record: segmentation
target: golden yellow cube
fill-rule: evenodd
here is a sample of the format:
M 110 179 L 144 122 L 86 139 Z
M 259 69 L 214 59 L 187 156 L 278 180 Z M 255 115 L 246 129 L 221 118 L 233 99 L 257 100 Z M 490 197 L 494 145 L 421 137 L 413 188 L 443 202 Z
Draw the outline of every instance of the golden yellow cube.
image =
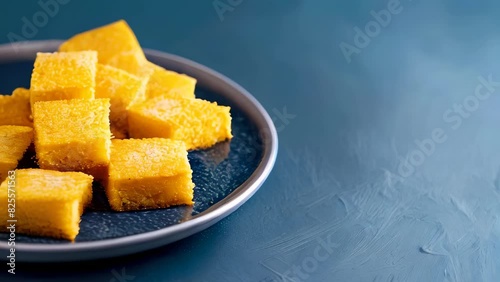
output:
M 128 125 L 127 110 L 129 106 L 136 102 L 145 100 L 145 92 L 148 79 L 146 78 L 140 78 L 125 71 L 111 66 L 99 64 L 98 63 L 96 79 L 96 90 L 95 94 L 96 98 L 109 98 L 111 103 L 110 112 L 110 118 L 111 126 L 116 133 L 120 132 L 121 134 L 115 134 L 115 137 L 119 136 L 126 135 L 128 131 Z
M 81 52 L 55 53 L 38 53 L 36 58 L 31 80 L 31 103 L 32 107 L 35 102 L 42 101 L 62 100 L 71 99 L 93 99 L 95 91 L 95 80 L 97 65 L 97 52 L 93 51 L 83 51 Z
M 143 66 L 147 61 L 138 41 L 130 26 L 123 20 L 122 20 L 103 26 L 75 35 L 58 47 L 61 52 L 94 50 L 99 53 L 98 58 L 99 63 L 113 66 L 127 71 L 135 75 L 142 76 L 149 76 L 144 74 L 144 70 Z
M 31 115 L 31 111 L 30 100 L 29 96 L 19 95 L 0 95 L 0 125 L 10 125 L 27 126 L 32 127 L 33 125 L 30 117 Z
M 29 235 L 50 237 L 70 240 L 74 240 L 79 232 L 80 219 L 85 207 L 92 201 L 92 176 L 77 172 L 61 172 L 38 169 L 22 169 L 14 171 L 0 186 L 0 208 L 0 230 L 8 233 L 7 227 L 12 223 L 7 220 L 17 220 L 15 227 L 16 232 Z M 15 198 L 15 209 L 6 203 Z
M 34 105 L 33 111 L 35 135 L 34 141 L 37 158 L 40 168 L 63 171 L 79 171 L 92 175 L 98 179 L 104 179 L 107 175 L 107 170 L 109 163 L 111 137 L 109 119 L 109 112 L 110 104 L 109 99 L 96 99 L 92 100 L 82 99 L 74 99 L 72 100 L 65 100 L 38 102 Z
M 33 138 L 33 130 L 31 127 L 19 126 L 9 126 L 0 126 L 0 183 L 7 177 L 8 171 L 15 169 L 22 158 L 24 154 L 32 142 Z
M 151 76 L 147 87 L 146 96 L 148 99 L 156 97 L 161 96 L 169 98 L 195 98 L 195 93 L 196 79 L 186 75 L 167 70 L 163 68 L 152 63 L 148 63 L 153 67 L 154 71 Z
M 141 48 L 135 52 L 128 53 L 124 53 L 119 56 L 117 56 L 112 60 L 106 64 L 126 71 L 132 74 L 142 78 L 149 78 L 153 74 L 154 70 L 149 64 L 147 60 L 143 59 L 143 52 Z
M 31 94 L 30 90 L 25 88 L 19 87 L 20 88 L 16 88 L 12 93 L 12 96 L 15 97 L 23 97 L 25 99 L 30 100 L 30 96 Z
M 192 171 L 187 156 L 187 151 L 184 142 L 168 139 L 152 138 L 150 139 L 141 139 L 113 140 L 112 144 L 109 177 L 106 186 L 106 193 L 112 210 L 123 211 L 160 208 L 164 208 L 175 205 L 193 205 L 193 192 Z
M 199 99 L 170 99 L 161 97 L 157 97 L 135 105 L 129 109 L 129 133 L 131 138 L 147 138 L 154 137 L 169 138 L 177 140 L 181 140 L 185 142 L 188 150 L 210 147 L 218 142 L 232 138 L 231 129 L 231 121 L 230 108 L 225 106 L 220 106 L 214 103 Z

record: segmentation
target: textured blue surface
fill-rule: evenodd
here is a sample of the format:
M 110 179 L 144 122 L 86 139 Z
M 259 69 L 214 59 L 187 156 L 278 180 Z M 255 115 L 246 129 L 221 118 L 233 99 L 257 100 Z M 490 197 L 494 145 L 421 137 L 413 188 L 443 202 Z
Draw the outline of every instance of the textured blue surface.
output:
M 360 0 L 356 1 L 322 0 L 230 1 L 240 4 L 219 16 L 211 1 L 72 1 L 36 33 L 35 39 L 64 38 L 76 32 L 121 18 L 127 19 L 136 32 L 143 46 L 185 56 L 220 71 L 245 87 L 260 100 L 273 117 L 280 136 L 280 154 L 274 171 L 258 193 L 235 213 L 208 230 L 169 246 L 150 252 L 91 265 L 50 266 L 20 265 L 18 278 L 44 278 L 56 281 L 119 281 L 123 272 L 138 281 L 286 281 L 285 276 L 303 281 L 500 281 L 499 221 L 500 205 L 499 173 L 500 169 L 500 101 L 498 84 L 490 89 L 478 77 L 500 81 L 500 38 L 498 34 L 500 3 L 492 0 L 475 1 L 455 0 L 401 0 L 399 7 L 389 0 Z M 11 31 L 19 33 L 22 27 L 21 17 L 33 15 L 39 8 L 34 2 L 12 1 L 2 5 L 0 40 L 8 43 L 5 35 Z M 355 45 L 356 27 L 364 29 L 375 18 L 370 12 L 390 9 L 395 12 L 379 31 L 371 30 L 373 37 Z M 340 47 L 342 41 L 355 47 L 349 64 Z M 475 105 L 476 88 L 482 99 Z M 463 113 L 459 107 L 469 102 Z M 424 139 L 427 147 L 418 149 Z M 291 116 L 282 115 L 285 109 Z

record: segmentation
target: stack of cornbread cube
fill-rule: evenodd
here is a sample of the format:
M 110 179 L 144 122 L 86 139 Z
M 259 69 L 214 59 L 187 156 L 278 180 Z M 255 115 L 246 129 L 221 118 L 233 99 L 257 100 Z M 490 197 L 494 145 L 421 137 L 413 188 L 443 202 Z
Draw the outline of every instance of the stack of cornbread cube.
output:
M 177 205 L 193 205 L 192 171 L 187 156 L 189 150 L 203 149 L 232 138 L 230 108 L 194 97 L 196 80 L 186 75 L 167 70 L 148 61 L 135 35 L 126 22 L 122 20 L 111 24 L 78 34 L 62 44 L 56 53 L 37 53 L 31 78 L 30 89 L 18 88 L 10 96 L 0 95 L 0 198 L 0 228 L 4 229 L 10 215 L 7 203 L 11 197 L 10 184 L 15 183 L 16 218 L 18 222 L 17 232 L 26 234 L 74 240 L 78 233 L 81 215 L 92 200 L 92 183 L 96 181 L 103 184 L 111 208 L 116 211 L 128 211 L 161 208 Z M 33 142 L 39 168 L 15 169 Z

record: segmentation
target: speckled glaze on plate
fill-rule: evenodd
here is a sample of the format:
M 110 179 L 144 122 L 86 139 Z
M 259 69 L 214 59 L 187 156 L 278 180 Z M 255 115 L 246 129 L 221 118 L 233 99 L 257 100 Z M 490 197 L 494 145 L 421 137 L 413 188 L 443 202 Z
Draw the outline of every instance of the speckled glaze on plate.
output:
M 196 185 L 194 199 L 196 203 L 193 207 L 182 206 L 166 209 L 117 213 L 110 210 L 101 187 L 95 186 L 92 207 L 83 215 L 80 226 L 81 230 L 74 243 L 58 240 L 20 235 L 16 235 L 16 256 L 18 261 L 37 262 L 78 261 L 111 257 L 129 254 L 155 248 L 181 239 L 206 229 L 234 211 L 252 196 L 260 187 L 271 171 L 275 161 L 278 145 L 276 130 L 269 116 L 260 104 L 244 89 L 229 79 L 210 69 L 181 57 L 150 50 L 145 50 L 148 59 L 164 67 L 193 76 L 198 80 L 196 96 L 232 107 L 231 113 L 233 118 L 232 128 L 234 137 L 231 141 L 220 143 L 210 149 L 190 152 L 189 158 L 193 171 L 193 179 Z M 56 50 L 61 41 L 36 41 L 10 45 L 0 45 L 0 72 L 1 84 L 0 92 L 8 93 L 18 86 L 29 87 L 29 80 L 36 52 L 50 52 Z M 7 235 L 3 232 L 0 236 L 0 249 L 2 254 L 8 254 Z M 26 167 L 33 166 L 28 157 L 21 164 Z

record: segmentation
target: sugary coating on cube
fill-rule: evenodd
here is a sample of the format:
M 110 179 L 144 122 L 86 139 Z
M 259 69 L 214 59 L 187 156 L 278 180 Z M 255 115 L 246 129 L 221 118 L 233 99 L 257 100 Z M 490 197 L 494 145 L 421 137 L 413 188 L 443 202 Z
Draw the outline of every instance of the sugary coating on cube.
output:
M 12 96 L 15 97 L 22 97 L 29 100 L 30 98 L 31 93 L 30 90 L 25 88 L 19 87 L 20 88 L 16 88 L 12 93 Z
M 104 179 L 107 175 L 107 169 L 109 164 L 111 137 L 109 119 L 109 112 L 110 104 L 109 99 L 96 99 L 92 100 L 82 99 L 74 99 L 72 100 L 65 100 L 38 102 L 34 105 L 33 111 L 35 135 L 34 141 L 37 158 L 40 168 L 63 171 L 79 171 L 92 175 L 98 179 Z
M 143 76 L 143 66 L 146 62 L 145 56 L 135 35 L 129 25 L 123 19 L 119 21 L 103 26 L 75 35 L 61 45 L 58 49 L 63 52 L 75 51 L 94 50 L 99 53 L 98 57 L 99 63 L 113 66 L 122 69 L 139 76 Z
M 19 126 L 0 126 L 0 183 L 7 177 L 9 171 L 15 169 L 25 153 L 29 146 L 32 142 L 33 138 L 33 130 L 31 127 Z
M 196 79 L 186 75 L 167 70 L 163 68 L 152 63 L 148 63 L 153 67 L 154 71 L 151 76 L 147 87 L 146 96 L 148 99 L 156 97 L 161 96 L 169 98 L 195 98 L 195 93 Z
M 0 125 L 10 125 L 27 126 L 31 127 L 33 126 L 31 118 L 30 119 L 31 113 L 30 98 L 23 95 L 0 95 Z
M 42 101 L 62 100 L 71 99 L 93 99 L 95 91 L 95 79 L 97 67 L 97 52 L 93 51 L 80 51 L 82 52 L 54 53 L 38 53 L 35 62 L 31 78 L 31 103 L 32 107 L 35 102 Z
M 215 103 L 199 99 L 170 99 L 161 97 L 157 97 L 135 105 L 129 109 L 129 133 L 131 138 L 147 138 L 154 137 L 169 138 L 177 140 L 181 140 L 185 142 L 188 150 L 203 148 L 207 148 L 219 142 L 232 138 L 231 129 L 231 121 L 230 108 L 225 106 L 220 106 Z
M 111 103 L 110 112 L 110 120 L 112 128 L 117 132 L 120 132 L 119 136 L 128 134 L 128 126 L 127 109 L 135 102 L 145 100 L 145 92 L 148 79 L 146 78 L 140 78 L 125 71 L 111 66 L 98 64 L 97 70 L 95 94 L 96 98 L 109 98 Z
M 192 171 L 187 156 L 187 151 L 184 142 L 169 139 L 151 138 L 149 139 L 112 140 L 111 159 L 109 173 L 109 178 L 106 185 L 106 192 L 111 208 L 118 211 L 164 208 L 175 205 L 193 205 L 193 192 Z
M 86 206 L 90 204 L 92 197 L 92 176 L 77 172 L 62 172 L 38 169 L 22 169 L 9 176 L 0 186 L 0 202 L 5 203 L 0 206 L 0 229 L 4 232 L 9 232 L 6 228 L 9 224 L 8 219 L 17 219 L 16 228 L 17 233 L 38 236 L 44 236 L 62 239 L 74 240 L 78 233 L 81 216 Z M 15 196 L 15 218 L 10 218 L 7 201 Z

